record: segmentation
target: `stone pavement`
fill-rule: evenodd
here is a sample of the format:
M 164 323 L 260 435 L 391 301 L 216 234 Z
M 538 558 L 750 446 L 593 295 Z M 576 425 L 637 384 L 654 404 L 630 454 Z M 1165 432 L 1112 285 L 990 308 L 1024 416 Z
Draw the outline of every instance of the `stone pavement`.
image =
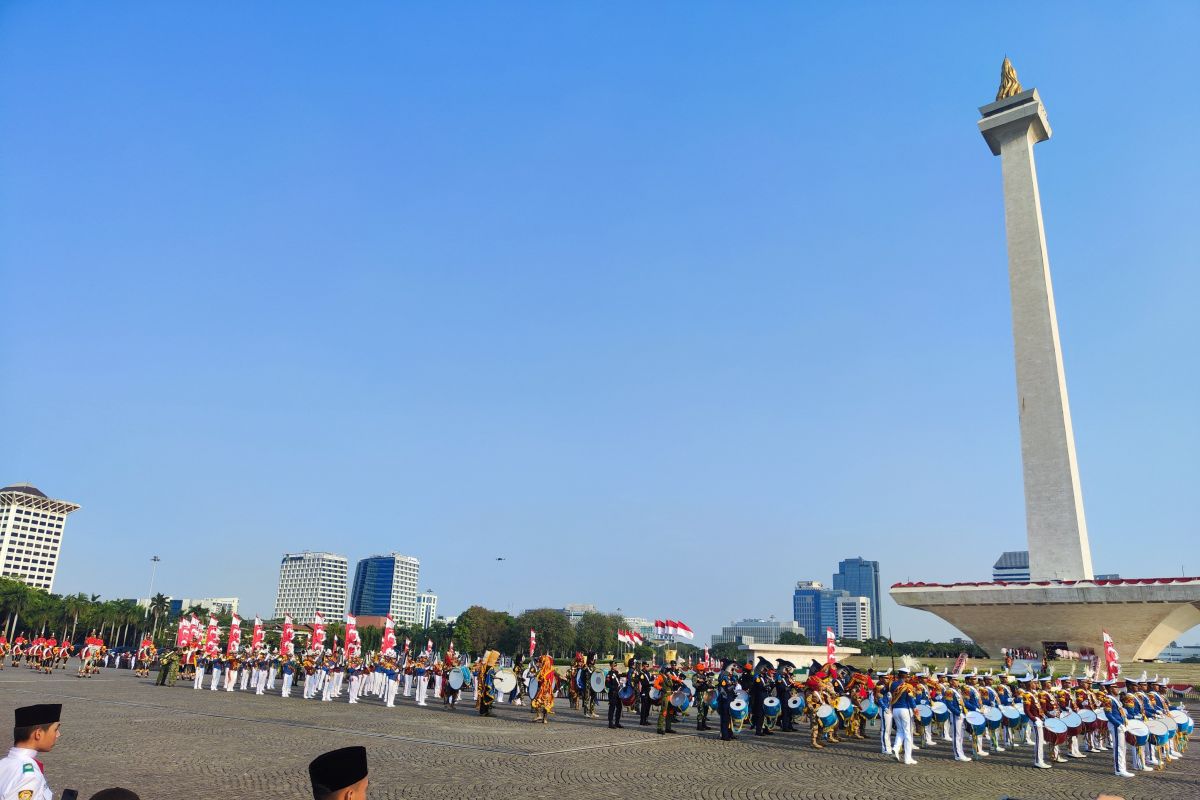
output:
M 57 796 L 65 787 L 78 789 L 83 800 L 99 789 L 119 784 L 133 789 L 146 800 L 194 800 L 198 797 L 310 798 L 305 764 L 319 752 L 352 744 L 365 745 L 369 752 L 372 800 L 515 797 L 530 798 L 909 798 L 956 800 L 1012 798 L 1093 798 L 1103 790 L 1136 800 L 1200 798 L 1200 749 L 1163 771 L 1121 780 L 1110 775 L 1111 757 L 1102 753 L 1045 770 L 1032 769 L 1027 747 L 964 765 L 951 762 L 946 744 L 915 753 L 920 765 L 907 768 L 877 753 L 878 739 L 811 750 L 805 732 L 721 743 L 714 734 L 694 734 L 694 724 L 679 726 L 689 734 L 664 738 L 626 718 L 624 730 L 609 730 L 604 720 L 585 720 L 563 700 L 550 725 L 533 725 L 528 707 L 497 706 L 495 718 L 479 718 L 468 704 L 454 713 L 439 704 L 420 709 L 406 699 L 390 710 L 371 700 L 351 709 L 344 699 L 328 703 L 246 693 L 157 687 L 124 671 L 105 670 L 92 679 L 78 679 L 68 672 L 43 677 L 28 670 L 7 668 L 0 673 L 0 715 L 9 720 L 14 707 L 35 702 L 63 702 L 64 734 L 57 748 L 45 758 L 47 776 Z

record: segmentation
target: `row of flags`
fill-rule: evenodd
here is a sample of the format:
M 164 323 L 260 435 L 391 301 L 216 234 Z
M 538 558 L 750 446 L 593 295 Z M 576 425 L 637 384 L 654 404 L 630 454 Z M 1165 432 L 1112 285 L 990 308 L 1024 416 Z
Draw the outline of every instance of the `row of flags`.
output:
M 617 636 L 618 642 L 635 647 L 643 644 L 644 638 L 640 633 L 633 631 L 617 630 Z
M 694 639 L 694 634 L 691 628 L 681 621 L 668 619 L 666 620 L 654 620 L 654 633 L 659 636 L 678 636 L 689 639 Z

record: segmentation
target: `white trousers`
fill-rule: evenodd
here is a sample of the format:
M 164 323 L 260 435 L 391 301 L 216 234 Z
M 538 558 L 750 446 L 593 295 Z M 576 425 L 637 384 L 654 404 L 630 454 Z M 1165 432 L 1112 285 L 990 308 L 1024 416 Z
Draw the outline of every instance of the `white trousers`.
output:
M 205 671 L 202 667 L 197 666 L 194 681 L 194 689 L 203 689 L 203 682 Z
M 416 694 L 417 704 L 422 706 L 426 705 L 426 698 L 428 686 L 428 679 L 427 675 L 422 675 L 417 677 L 417 685 Z
M 283 681 L 281 693 L 281 697 L 289 697 L 294 680 L 294 673 L 285 673 L 283 677 Z
M 1108 727 L 1110 740 L 1113 756 L 1114 774 L 1120 774 L 1126 771 L 1126 747 L 1124 738 L 1125 726 L 1117 726 L 1109 722 Z
M 892 750 L 897 750 L 903 747 L 903 761 L 912 761 L 913 732 L 912 723 L 912 710 L 905 707 L 899 707 L 892 710 L 895 739 Z
M 882 710 L 881 740 L 881 752 L 886 754 L 890 753 L 892 745 L 893 727 L 893 712 L 891 708 L 886 708 Z

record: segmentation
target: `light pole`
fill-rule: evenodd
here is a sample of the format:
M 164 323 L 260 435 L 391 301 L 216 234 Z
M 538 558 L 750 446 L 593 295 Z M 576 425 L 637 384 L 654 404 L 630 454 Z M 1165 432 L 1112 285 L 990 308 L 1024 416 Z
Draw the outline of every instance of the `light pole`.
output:
M 152 604 L 154 595 L 153 592 L 154 583 L 157 565 L 162 560 L 156 555 L 151 557 L 152 569 L 148 599 L 148 601 L 144 618 L 148 617 L 150 606 Z

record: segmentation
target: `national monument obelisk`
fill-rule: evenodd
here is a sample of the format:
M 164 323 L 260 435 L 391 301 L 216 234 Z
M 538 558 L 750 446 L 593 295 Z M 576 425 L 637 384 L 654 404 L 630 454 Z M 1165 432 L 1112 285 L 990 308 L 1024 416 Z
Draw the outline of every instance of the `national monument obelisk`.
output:
M 1035 144 L 1052 137 L 1046 112 L 1036 89 L 1022 90 L 1010 61 L 1004 58 L 1002 82 L 996 101 L 980 108 L 979 127 L 993 154 L 1001 156 L 1007 240 L 1030 571 L 1032 580 L 1091 580 L 1093 575 L 1062 357 L 1033 150 Z
M 1036 89 L 1022 90 L 1011 63 L 1005 57 L 997 100 L 980 108 L 978 127 L 993 154 L 1001 156 L 1029 555 L 1031 580 L 945 583 L 908 582 L 893 584 L 889 594 L 902 606 L 930 611 L 953 625 L 995 657 L 1003 647 L 1024 647 L 1041 651 L 1101 649 L 1101 630 L 1108 632 L 1126 657 L 1154 659 L 1166 644 L 1200 623 L 1200 577 L 1094 579 L 1084 514 L 1033 151 L 1034 145 L 1052 136 L 1044 107 Z

